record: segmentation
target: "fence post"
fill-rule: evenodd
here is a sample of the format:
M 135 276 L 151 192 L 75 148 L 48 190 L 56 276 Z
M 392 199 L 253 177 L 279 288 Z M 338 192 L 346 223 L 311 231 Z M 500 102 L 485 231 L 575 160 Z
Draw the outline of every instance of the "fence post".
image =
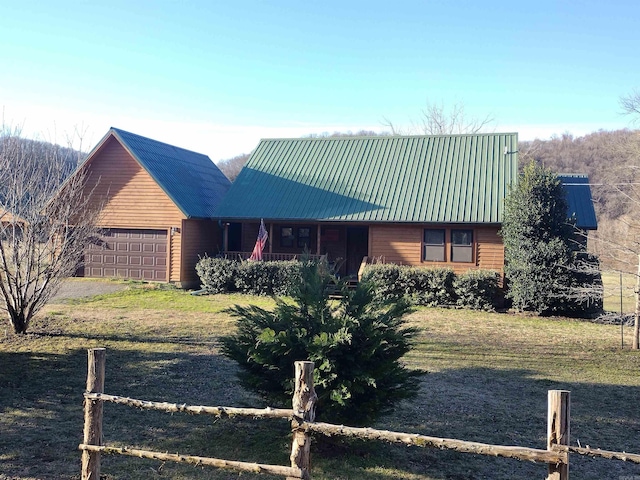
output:
M 569 445 L 570 439 L 570 392 L 563 390 L 548 390 L 548 418 L 547 449 L 552 451 L 552 446 L 556 444 L 561 445 Z M 547 480 L 568 480 L 569 476 L 569 470 L 568 453 L 566 463 L 554 464 L 549 464 Z
M 83 443 L 89 445 L 102 445 L 102 431 L 103 401 L 84 399 L 84 432 Z M 106 352 L 104 348 L 88 349 L 88 367 L 86 391 L 90 393 L 104 393 L 105 364 Z M 82 480 L 98 480 L 100 477 L 100 452 L 90 452 L 83 449 L 82 456 Z
M 295 388 L 292 401 L 293 407 L 294 417 L 292 421 L 292 428 L 293 434 L 291 455 L 290 458 L 292 467 L 302 469 L 306 479 L 310 478 L 310 454 L 311 438 L 309 434 L 297 428 L 304 422 L 313 422 L 315 419 L 315 405 L 317 398 L 314 388 L 313 379 L 314 363 L 309 361 L 295 361 Z M 294 480 L 289 477 L 286 480 Z

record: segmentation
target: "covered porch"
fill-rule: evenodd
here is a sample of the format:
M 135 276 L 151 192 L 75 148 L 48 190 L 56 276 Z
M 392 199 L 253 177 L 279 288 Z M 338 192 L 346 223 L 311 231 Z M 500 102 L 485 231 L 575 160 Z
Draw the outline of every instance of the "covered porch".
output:
M 357 277 L 363 261 L 369 254 L 369 226 L 354 224 L 325 224 L 304 222 L 264 221 L 269 237 L 263 252 L 263 258 L 268 261 L 299 259 L 306 251 L 313 258 L 325 257 L 327 261 L 335 266 L 338 275 Z M 246 259 L 250 256 L 258 236 L 259 221 L 246 222 L 223 223 L 223 253 L 227 258 Z

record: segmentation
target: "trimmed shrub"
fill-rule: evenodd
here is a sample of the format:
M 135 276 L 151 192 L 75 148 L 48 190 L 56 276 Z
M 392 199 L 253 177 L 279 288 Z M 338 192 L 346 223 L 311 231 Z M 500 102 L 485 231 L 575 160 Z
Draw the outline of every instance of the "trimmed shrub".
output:
M 430 306 L 449 305 L 454 304 L 453 280 L 455 276 L 451 269 L 401 266 L 394 264 L 374 264 L 366 267 L 361 281 L 374 283 L 375 294 L 383 300 L 399 299 L 406 295 L 413 304 Z
M 406 295 L 410 297 L 413 303 L 417 305 L 434 306 L 439 306 L 452 305 L 454 302 L 454 293 L 453 284 L 455 276 L 452 270 L 445 268 L 406 267 L 401 270 L 400 281 L 404 289 Z
M 373 264 L 366 266 L 362 276 L 361 281 L 370 283 L 374 285 L 375 294 L 381 301 L 394 300 L 403 297 L 406 293 L 403 283 L 399 281 L 403 268 L 408 268 L 393 264 Z
M 403 318 L 409 307 L 405 300 L 384 302 L 375 296 L 371 284 L 362 281 L 354 291 L 347 292 L 345 286 L 331 274 L 325 262 L 300 262 L 300 278 L 291 295 L 294 304 L 277 299 L 273 312 L 254 306 L 235 306 L 227 311 L 238 320 L 237 334 L 221 338 L 223 354 L 237 362 L 241 369 L 239 376 L 244 385 L 265 397 L 271 405 L 280 406 L 290 404 L 293 390 L 293 365 L 295 361 L 306 359 L 315 363 L 314 382 L 318 396 L 317 418 L 327 421 L 357 425 L 368 424 L 399 401 L 416 395 L 418 391 L 418 376 L 423 372 L 407 369 L 399 360 L 408 352 L 416 330 L 405 325 Z M 345 294 L 338 304 L 329 299 L 336 286 Z
M 246 261 L 238 264 L 235 281 L 235 286 L 238 291 L 245 294 L 264 296 L 271 296 L 269 295 L 282 296 L 289 295 L 293 286 L 299 278 L 300 262 L 294 261 L 278 261 L 272 262 Z
M 240 292 L 246 294 L 264 296 L 273 294 L 273 281 L 272 276 L 273 269 L 269 268 L 268 262 L 258 261 L 244 261 L 239 264 L 235 280 L 236 289 Z
M 275 262 L 268 262 L 271 264 L 270 275 L 272 279 L 272 283 L 273 295 L 278 296 L 290 296 L 294 288 L 300 281 L 301 262 L 297 261 L 277 261 Z
M 238 262 L 223 258 L 205 256 L 199 260 L 196 266 L 196 270 L 201 282 L 201 287 L 211 294 L 226 293 L 234 289 L 234 280 L 236 276 L 238 267 Z
M 467 273 L 456 276 L 453 282 L 453 287 L 456 298 L 456 304 L 460 307 L 478 310 L 492 310 L 498 289 L 498 273 L 490 270 L 469 270 Z

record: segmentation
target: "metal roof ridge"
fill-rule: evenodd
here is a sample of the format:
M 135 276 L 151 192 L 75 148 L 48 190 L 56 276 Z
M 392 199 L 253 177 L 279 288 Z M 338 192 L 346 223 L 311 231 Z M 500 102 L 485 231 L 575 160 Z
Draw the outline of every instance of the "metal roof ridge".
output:
M 208 155 L 181 147 L 171 144 L 157 140 L 147 137 L 112 126 L 109 131 L 113 131 L 116 133 L 124 133 L 148 141 L 152 142 L 186 152 L 206 157 L 210 159 Z
M 424 134 L 402 135 L 380 135 L 374 136 L 370 135 L 358 136 L 349 136 L 319 137 L 310 138 L 302 137 L 275 137 L 261 138 L 259 142 L 268 141 L 323 141 L 343 141 L 359 139 L 388 139 L 411 138 L 437 138 L 460 137 L 498 136 L 505 136 L 518 135 L 518 132 L 498 132 L 496 133 L 472 133 L 442 134 L 434 135 Z

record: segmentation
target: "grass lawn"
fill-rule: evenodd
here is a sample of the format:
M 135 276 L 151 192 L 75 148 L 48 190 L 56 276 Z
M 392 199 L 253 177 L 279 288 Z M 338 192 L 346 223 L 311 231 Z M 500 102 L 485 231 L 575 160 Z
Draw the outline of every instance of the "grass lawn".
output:
M 262 401 L 237 385 L 235 364 L 219 355 L 218 336 L 231 332 L 235 323 L 223 310 L 234 303 L 272 305 L 270 299 L 227 295 L 195 297 L 179 290 L 133 285 L 125 291 L 78 301 L 50 305 L 35 319 L 27 336 L 14 336 L 8 326 L 0 330 L 0 479 L 79 479 L 83 417 L 82 398 L 86 376 L 86 348 L 107 347 L 106 393 L 144 399 L 192 404 L 263 407 Z M 571 442 L 596 448 L 640 453 L 640 353 L 620 348 L 620 328 L 564 319 L 439 309 L 417 309 L 408 320 L 421 331 L 415 348 L 405 359 L 410 366 L 426 369 L 417 400 L 404 403 L 374 426 L 381 428 L 489 443 L 546 448 L 546 406 L 548 389 L 566 389 L 572 392 Z M 289 465 L 290 441 L 287 421 L 220 420 L 210 417 L 142 411 L 112 404 L 105 404 L 104 439 L 107 444 L 248 461 Z M 546 478 L 546 465 L 436 450 L 355 441 L 330 446 L 320 443 L 312 448 L 312 479 L 359 479 L 390 480 Z M 102 457 L 103 479 L 266 479 L 270 477 L 116 456 Z M 601 479 L 640 475 L 640 465 L 571 456 L 571 479 Z

